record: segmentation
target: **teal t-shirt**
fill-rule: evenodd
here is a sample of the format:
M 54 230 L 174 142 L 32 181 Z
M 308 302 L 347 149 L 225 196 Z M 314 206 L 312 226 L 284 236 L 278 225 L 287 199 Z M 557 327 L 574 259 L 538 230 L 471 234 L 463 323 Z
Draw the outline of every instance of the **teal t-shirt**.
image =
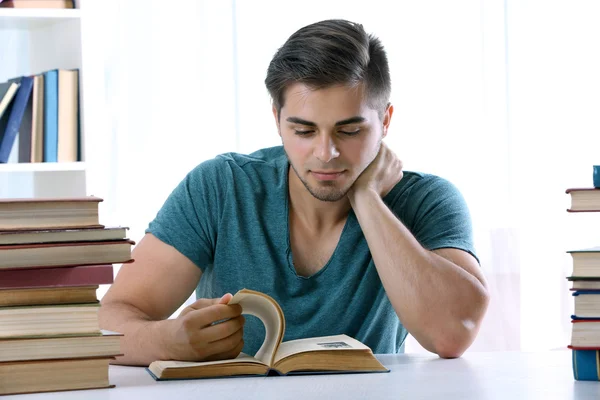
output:
M 299 338 L 343 334 L 354 337 L 369 346 L 376 353 L 394 353 L 402 351 L 407 332 L 399 320 L 384 290 L 362 231 L 354 213 L 350 212 L 335 251 L 325 266 L 311 277 L 297 276 L 293 265 L 289 235 L 288 159 L 280 146 L 261 150 L 249 155 L 227 153 L 202 163 L 189 173 L 170 195 L 146 231 L 175 248 L 199 267 L 203 273 L 196 290 L 197 298 L 214 298 L 246 288 L 268 293 L 280 304 L 286 319 L 285 341 Z M 474 254 L 470 215 L 463 197 L 451 183 L 437 176 L 405 171 L 402 179 L 383 200 L 426 249 L 457 248 Z M 264 340 L 264 328 L 257 318 L 247 315 L 244 329 L 245 353 L 254 355 Z

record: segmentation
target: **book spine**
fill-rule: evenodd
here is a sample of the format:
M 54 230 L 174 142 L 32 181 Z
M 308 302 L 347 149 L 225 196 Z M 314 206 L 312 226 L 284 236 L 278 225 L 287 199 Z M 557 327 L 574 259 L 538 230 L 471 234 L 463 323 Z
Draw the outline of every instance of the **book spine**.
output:
M 37 269 L 9 270 L 0 270 L 0 289 L 32 288 L 53 287 L 68 287 L 94 285 L 113 284 L 113 264 L 106 265 Z
M 29 77 L 22 77 L 21 84 L 16 95 L 12 109 L 8 119 L 8 122 L 0 144 L 0 163 L 7 163 L 22 122 L 22 119 L 28 104 L 33 85 L 33 78 Z
M 600 350 L 572 350 L 572 356 L 573 372 L 575 380 L 586 381 L 600 381 Z
M 43 162 L 57 162 L 58 150 L 58 70 L 46 71 L 44 77 L 44 113 L 43 154 Z

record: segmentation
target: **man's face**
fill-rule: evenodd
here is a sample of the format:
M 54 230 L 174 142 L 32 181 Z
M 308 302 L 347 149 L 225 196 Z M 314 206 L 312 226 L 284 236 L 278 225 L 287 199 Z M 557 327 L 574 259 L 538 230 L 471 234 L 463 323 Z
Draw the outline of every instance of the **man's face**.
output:
M 363 96 L 363 87 L 349 88 L 343 85 L 317 90 L 313 90 L 302 84 L 298 83 L 288 87 L 285 92 L 285 100 L 278 123 L 278 127 L 285 151 L 296 176 L 313 196 L 322 201 L 337 201 L 344 198 L 358 177 L 374 159 L 378 153 L 382 138 L 386 135 L 391 113 L 388 107 L 382 122 L 377 111 L 369 108 Z M 294 173 L 289 177 L 294 180 Z M 272 110 L 277 118 L 276 110 Z

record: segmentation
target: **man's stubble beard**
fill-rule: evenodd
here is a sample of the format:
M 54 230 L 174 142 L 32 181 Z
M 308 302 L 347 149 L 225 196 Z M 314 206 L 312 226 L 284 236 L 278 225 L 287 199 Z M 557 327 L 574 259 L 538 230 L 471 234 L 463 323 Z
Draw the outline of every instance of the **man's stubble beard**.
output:
M 354 183 L 354 182 L 345 189 L 341 189 L 333 191 L 323 191 L 323 193 L 319 193 L 318 189 L 313 189 L 300 175 L 293 164 L 289 160 L 288 156 L 288 161 L 297 177 L 302 183 L 309 193 L 315 198 L 321 201 L 330 202 L 336 202 L 344 198 Z M 335 183 L 331 182 L 323 182 L 325 186 L 333 187 Z
M 374 160 L 377 156 L 381 147 L 382 138 L 380 138 L 377 145 L 377 149 L 374 153 L 371 160 L 360 173 L 351 183 L 347 188 L 340 189 L 333 192 L 329 191 L 324 193 L 320 193 L 309 185 L 307 181 L 303 179 L 291 161 L 284 146 L 283 148 L 289 163 L 298 178 L 310 194 L 315 198 L 321 201 L 330 202 L 336 202 L 346 197 L 348 193 L 356 181 Z M 334 183 L 325 181 L 324 185 L 334 186 Z

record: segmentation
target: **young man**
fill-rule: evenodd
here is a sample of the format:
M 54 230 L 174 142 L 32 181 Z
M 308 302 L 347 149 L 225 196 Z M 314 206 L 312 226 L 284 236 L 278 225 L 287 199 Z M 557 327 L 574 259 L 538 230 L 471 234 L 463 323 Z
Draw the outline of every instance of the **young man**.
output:
M 101 304 L 101 327 L 124 333 L 122 364 L 146 365 L 157 359 L 210 360 L 236 357 L 242 350 L 253 355 L 264 339 L 264 330 L 258 319 L 241 317 L 241 307 L 226 305 L 234 292 L 244 287 L 268 293 L 278 301 L 286 315 L 286 340 L 344 333 L 361 340 L 377 353 L 399 352 L 408 331 L 427 349 L 444 357 L 459 357 L 473 342 L 488 304 L 486 285 L 473 250 L 470 216 L 463 198 L 451 183 L 431 175 L 402 171 L 402 163 L 381 140 L 387 135 L 393 113 L 389 99 L 391 87 L 386 53 L 378 39 L 365 33 L 361 25 L 341 20 L 327 20 L 307 26 L 294 33 L 273 57 L 265 81 L 273 101 L 273 113 L 283 146 L 260 150 L 250 155 L 226 154 L 200 164 L 174 189 L 134 251 L 135 263 L 124 265 Z M 174 319 L 167 319 L 195 290 L 198 300 Z

